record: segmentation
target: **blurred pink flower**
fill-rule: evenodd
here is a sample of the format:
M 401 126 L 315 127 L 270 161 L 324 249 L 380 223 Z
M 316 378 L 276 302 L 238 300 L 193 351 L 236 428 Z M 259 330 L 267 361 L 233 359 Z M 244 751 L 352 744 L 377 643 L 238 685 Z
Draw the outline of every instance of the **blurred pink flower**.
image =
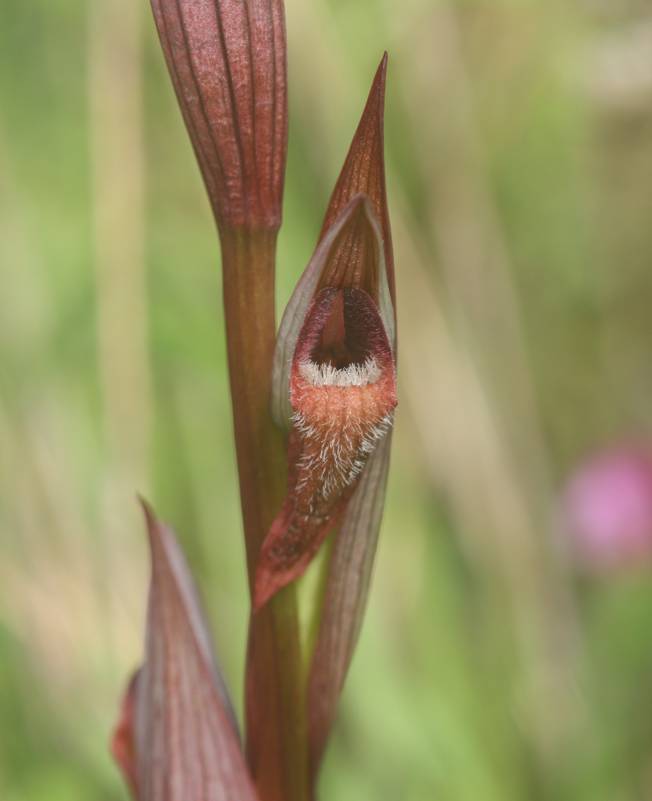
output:
M 578 557 L 587 567 L 601 571 L 619 567 L 628 567 L 652 561 L 652 451 L 639 444 L 614 446 L 597 454 L 581 466 L 571 478 L 564 495 L 564 521 Z

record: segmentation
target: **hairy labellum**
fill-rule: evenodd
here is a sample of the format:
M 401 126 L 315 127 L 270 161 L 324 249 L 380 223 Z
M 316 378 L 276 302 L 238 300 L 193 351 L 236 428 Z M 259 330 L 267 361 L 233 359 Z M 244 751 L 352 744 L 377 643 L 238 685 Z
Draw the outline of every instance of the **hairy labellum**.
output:
M 263 545 L 256 579 L 255 607 L 259 608 L 279 589 L 302 574 L 326 536 L 339 521 L 370 455 L 391 427 L 396 399 L 393 354 L 378 308 L 369 294 L 362 289 L 328 287 L 318 292 L 309 309 L 293 358 L 290 379 L 291 429 L 289 443 L 290 476 L 287 498 Z

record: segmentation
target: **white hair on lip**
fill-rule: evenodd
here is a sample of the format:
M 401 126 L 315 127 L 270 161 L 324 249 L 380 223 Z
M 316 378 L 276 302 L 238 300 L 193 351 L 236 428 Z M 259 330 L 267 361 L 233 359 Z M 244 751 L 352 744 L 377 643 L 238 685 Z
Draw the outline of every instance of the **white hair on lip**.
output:
M 300 363 L 299 367 L 302 377 L 315 386 L 333 386 L 344 387 L 363 386 L 375 383 L 381 377 L 381 371 L 374 357 L 369 357 L 362 363 L 355 363 L 343 368 L 337 368 L 328 363 L 320 364 L 307 360 Z
M 301 412 L 294 412 L 292 422 L 301 435 L 305 445 L 317 444 L 317 448 L 309 447 L 298 460 L 299 476 L 296 488 L 296 492 L 302 492 L 306 485 L 317 476 L 320 484 L 318 492 L 322 498 L 327 498 L 333 493 L 353 484 L 366 465 L 368 458 L 393 425 L 393 414 L 391 411 L 365 426 L 359 421 L 348 420 L 343 427 L 332 425 L 324 431 L 310 424 Z

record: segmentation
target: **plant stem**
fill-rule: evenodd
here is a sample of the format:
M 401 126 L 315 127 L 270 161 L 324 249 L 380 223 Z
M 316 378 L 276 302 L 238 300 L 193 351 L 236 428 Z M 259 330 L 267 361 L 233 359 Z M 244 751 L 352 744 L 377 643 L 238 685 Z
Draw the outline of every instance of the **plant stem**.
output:
M 221 230 L 225 317 L 235 436 L 250 588 L 253 584 L 259 547 L 283 501 L 286 489 L 286 449 L 283 435 L 273 422 L 269 411 L 272 363 L 275 339 L 275 266 L 276 230 L 230 229 Z M 290 587 L 280 593 L 250 620 L 245 690 L 247 754 L 251 770 L 262 801 L 306 801 L 308 795 L 306 729 L 299 626 L 295 590 Z

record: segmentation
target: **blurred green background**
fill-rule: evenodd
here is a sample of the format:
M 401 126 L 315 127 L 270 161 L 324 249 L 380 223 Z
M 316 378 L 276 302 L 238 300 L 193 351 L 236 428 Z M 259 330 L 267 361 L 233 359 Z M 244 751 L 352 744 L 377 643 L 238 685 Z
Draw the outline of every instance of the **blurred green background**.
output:
M 400 401 L 388 501 L 369 612 L 323 773 L 322 798 L 363 801 L 641 801 L 652 798 L 652 583 L 646 570 L 595 578 L 575 568 L 559 520 L 557 492 L 585 452 L 621 436 L 645 438 L 652 431 L 652 13 L 647 0 L 459 0 L 287 0 L 290 94 L 289 159 L 279 259 L 279 310 L 312 251 L 327 203 L 383 48 L 390 51 L 386 142 L 399 297 Z M 126 674 L 139 662 L 148 568 L 135 491 L 146 494 L 178 531 L 206 597 L 229 684 L 240 704 L 246 612 L 243 548 L 235 476 L 216 238 L 209 208 L 172 93 L 145 0 L 3 0 L 0 12 L 0 798 L 4 801 L 118 801 L 127 795 L 108 756 L 107 742 Z

